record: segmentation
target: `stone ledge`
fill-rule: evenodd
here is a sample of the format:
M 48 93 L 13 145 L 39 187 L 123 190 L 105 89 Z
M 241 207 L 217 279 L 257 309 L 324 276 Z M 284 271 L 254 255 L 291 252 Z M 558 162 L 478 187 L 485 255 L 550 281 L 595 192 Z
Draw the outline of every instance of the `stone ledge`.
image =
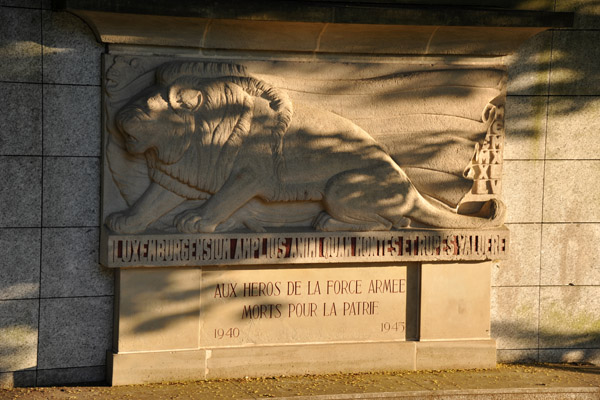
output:
M 242 2 L 238 0 L 224 0 L 217 2 L 205 2 L 193 0 L 186 0 L 174 2 L 169 0 L 140 1 L 120 0 L 107 2 L 102 0 L 54 0 L 54 9 L 70 11 L 74 10 L 161 16 L 266 21 L 305 22 L 318 22 L 340 24 L 370 24 L 381 25 L 501 27 L 571 27 L 573 22 L 573 13 L 519 10 L 485 6 L 487 2 L 482 2 L 482 6 L 428 5 L 401 4 L 397 2 L 317 1 L 289 0 L 266 0 Z
M 361 372 L 400 370 L 422 370 L 436 368 L 494 368 L 496 364 L 495 340 L 470 340 L 461 342 L 445 341 L 424 343 L 415 341 L 330 344 L 311 344 L 216 348 L 204 348 L 195 350 L 179 351 L 122 353 L 108 353 L 108 380 L 112 386 L 170 381 L 187 381 L 205 379 L 234 378 L 269 376 Z
M 123 44 L 188 47 L 205 49 L 389 55 L 425 55 L 502 56 L 512 53 L 524 40 L 546 29 L 572 26 L 574 14 L 552 12 L 463 7 L 341 2 L 273 1 L 245 2 L 233 1 L 210 3 L 188 1 L 178 2 L 177 7 L 170 1 L 135 2 L 126 0 L 107 2 L 96 0 L 63 0 L 54 2 L 54 9 L 68 11 L 80 16 L 91 26 L 100 42 L 112 44 Z

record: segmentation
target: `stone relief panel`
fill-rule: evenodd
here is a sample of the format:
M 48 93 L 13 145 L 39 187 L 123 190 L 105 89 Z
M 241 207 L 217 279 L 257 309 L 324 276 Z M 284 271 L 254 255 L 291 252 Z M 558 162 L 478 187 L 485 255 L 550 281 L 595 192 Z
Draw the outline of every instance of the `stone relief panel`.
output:
M 485 247 L 479 259 L 495 252 L 492 238 L 487 247 L 477 242 L 477 235 L 461 235 L 457 230 L 501 228 L 506 210 L 499 199 L 502 154 L 505 87 L 505 71 L 500 68 L 485 68 L 383 64 L 346 64 L 255 61 L 174 61 L 157 57 L 110 56 L 105 56 L 103 229 L 114 239 L 114 257 L 124 266 L 123 256 L 136 251 L 128 237 L 146 235 L 148 244 L 157 242 L 148 235 L 176 234 L 182 249 L 182 234 L 309 232 L 357 232 L 440 229 L 454 229 L 454 247 L 446 234 L 426 239 L 439 244 L 434 253 L 460 255 L 459 241 L 474 241 L 472 248 Z M 232 238 L 231 251 L 238 244 Z
M 132 234 L 146 231 L 150 227 L 163 230 L 168 225 L 183 233 L 226 231 L 246 228 L 256 232 L 278 226 L 308 226 L 321 231 L 366 231 L 421 226 L 448 228 L 494 227 L 502 225 L 503 205 L 493 196 L 488 208 L 478 216 L 459 215 L 453 210 L 468 193 L 496 195 L 498 191 L 501 161 L 504 71 L 491 69 L 465 69 L 414 71 L 341 82 L 331 79 L 302 82 L 269 83 L 240 64 L 220 62 L 166 62 L 156 67 L 145 65 L 143 59 L 116 57 L 106 72 L 106 157 L 110 175 L 128 206 L 107 216 L 105 223 L 114 232 Z M 364 101 L 364 112 L 349 118 L 336 111 L 335 98 L 351 97 L 353 102 Z M 367 123 L 372 132 L 361 126 L 368 114 L 376 111 L 385 118 Z M 384 95 L 390 98 L 378 101 L 385 109 L 372 111 L 370 101 Z M 329 107 L 309 99 L 322 94 L 333 105 Z M 452 104 L 458 100 L 482 105 L 477 110 L 466 110 L 467 104 Z M 309 101 L 292 99 L 305 96 Z

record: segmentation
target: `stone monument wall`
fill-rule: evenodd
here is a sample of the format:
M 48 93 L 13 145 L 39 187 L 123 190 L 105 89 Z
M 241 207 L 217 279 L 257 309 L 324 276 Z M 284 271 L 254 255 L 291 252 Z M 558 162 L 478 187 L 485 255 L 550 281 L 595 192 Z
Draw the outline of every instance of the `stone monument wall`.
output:
M 42 385 L 105 380 L 106 350 L 110 350 L 113 331 L 113 279 L 111 270 L 99 266 L 100 185 L 101 179 L 101 55 L 104 50 L 85 23 L 68 13 L 51 12 L 48 0 L 0 0 L 0 102 L 4 107 L 0 122 L 0 386 Z M 502 192 L 508 210 L 506 223 L 511 232 L 510 257 L 492 267 L 492 337 L 498 341 L 498 361 L 577 361 L 600 362 L 600 267 L 600 207 L 600 192 L 595 184 L 600 178 L 600 141 L 597 137 L 600 77 L 595 61 L 600 57 L 600 8 L 592 0 L 571 2 L 548 1 L 538 9 L 577 12 L 575 29 L 548 31 L 531 39 L 509 61 L 509 73 Z

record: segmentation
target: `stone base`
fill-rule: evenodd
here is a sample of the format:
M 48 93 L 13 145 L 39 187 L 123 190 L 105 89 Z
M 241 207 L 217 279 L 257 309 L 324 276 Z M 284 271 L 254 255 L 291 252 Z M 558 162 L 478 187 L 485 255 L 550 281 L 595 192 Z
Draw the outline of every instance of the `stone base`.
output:
M 170 381 L 186 381 L 223 378 L 265 377 L 270 376 L 404 370 L 416 370 L 460 368 L 493 368 L 496 364 L 496 340 L 464 340 L 466 341 L 406 342 L 357 343 L 319 344 L 217 348 L 175 351 L 108 354 L 109 365 L 108 378 L 112 386 Z
M 401 370 L 495 367 L 496 360 L 495 340 L 490 340 L 490 262 L 465 262 L 461 263 L 384 263 L 295 266 L 144 268 L 118 269 L 113 354 L 109 354 L 109 379 L 113 385 L 205 379 Z

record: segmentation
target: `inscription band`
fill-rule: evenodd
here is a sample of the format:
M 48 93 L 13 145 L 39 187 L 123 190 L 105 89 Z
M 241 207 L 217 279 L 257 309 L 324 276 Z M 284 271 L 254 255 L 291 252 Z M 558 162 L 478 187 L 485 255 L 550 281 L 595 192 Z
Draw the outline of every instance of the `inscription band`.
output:
M 104 263 L 107 267 L 166 266 L 241 265 L 264 264 L 289 264 L 358 262 L 494 260 L 505 258 L 508 252 L 509 234 L 506 228 L 485 230 L 412 230 L 377 232 L 303 233 L 242 233 L 208 234 L 112 235 L 106 235 L 107 257 Z

